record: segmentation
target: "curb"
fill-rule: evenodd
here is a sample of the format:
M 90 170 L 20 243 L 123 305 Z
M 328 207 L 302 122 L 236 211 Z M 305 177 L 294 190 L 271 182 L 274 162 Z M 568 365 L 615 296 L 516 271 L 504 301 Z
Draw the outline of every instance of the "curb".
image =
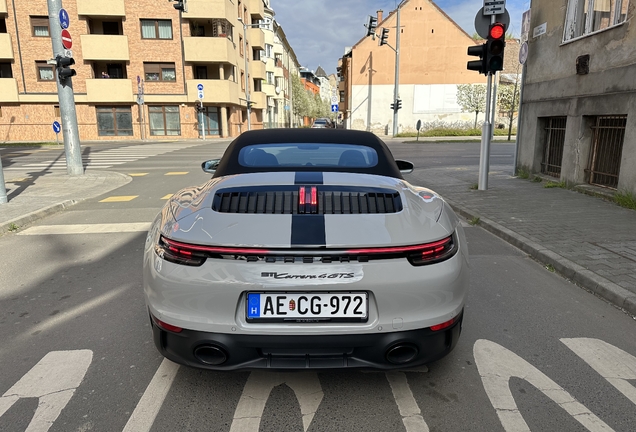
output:
M 475 213 L 449 200 L 445 199 L 450 206 L 459 214 L 467 219 L 479 218 L 478 225 L 507 242 L 525 252 L 538 261 L 547 265 L 553 266 L 556 272 L 587 290 L 592 292 L 632 315 L 636 315 L 636 295 L 620 286 L 585 268 L 532 241 L 489 219 L 481 217 Z
M 78 203 L 80 201 L 74 200 L 66 200 L 64 201 L 32 212 L 7 222 L 0 225 L 0 235 L 6 234 L 7 232 L 11 232 L 10 227 L 12 225 L 16 225 L 19 229 L 23 226 L 43 218 L 62 211 L 65 209 Z

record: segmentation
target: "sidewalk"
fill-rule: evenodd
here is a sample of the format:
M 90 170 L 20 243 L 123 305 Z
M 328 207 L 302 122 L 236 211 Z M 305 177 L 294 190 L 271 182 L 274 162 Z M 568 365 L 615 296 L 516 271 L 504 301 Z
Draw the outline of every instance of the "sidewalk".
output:
M 430 188 L 443 195 L 459 214 L 471 221 L 479 218 L 478 225 L 490 231 L 584 288 L 595 293 L 636 316 L 636 211 L 625 209 L 605 200 L 569 190 L 557 188 L 544 188 L 543 184 L 515 178 L 493 166 L 489 180 L 489 189 L 485 191 L 471 190 L 478 177 L 476 171 L 451 168 L 417 170 L 413 175 L 419 184 Z M 115 189 L 131 181 L 130 177 L 120 173 L 101 171 L 89 171 L 84 176 L 70 177 L 65 174 L 48 174 L 31 180 L 19 181 L 15 177 L 7 179 L 6 185 L 10 203 L 0 205 L 0 235 L 62 210 L 78 202 L 95 197 Z

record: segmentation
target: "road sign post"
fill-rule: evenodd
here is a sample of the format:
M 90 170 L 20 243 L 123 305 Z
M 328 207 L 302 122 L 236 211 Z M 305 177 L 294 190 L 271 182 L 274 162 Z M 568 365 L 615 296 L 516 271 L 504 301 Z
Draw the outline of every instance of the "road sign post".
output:
M 0 157 L 0 204 L 3 204 L 8 202 L 4 178 L 2 163 Z

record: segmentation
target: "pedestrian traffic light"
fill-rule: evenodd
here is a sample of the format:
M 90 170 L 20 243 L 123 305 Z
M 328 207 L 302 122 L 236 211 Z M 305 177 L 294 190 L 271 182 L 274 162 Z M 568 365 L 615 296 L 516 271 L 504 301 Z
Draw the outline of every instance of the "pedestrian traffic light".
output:
M 76 71 L 69 67 L 75 64 L 75 60 L 71 57 L 65 57 L 58 55 L 55 60 L 56 62 L 56 66 L 58 79 L 61 84 L 64 84 L 68 78 L 76 75 Z
M 368 19 L 366 26 L 367 28 L 367 35 L 365 36 L 374 36 L 375 34 L 375 30 L 377 26 L 377 18 L 373 16 L 369 16 Z
M 184 12 L 187 12 L 187 9 L 186 0 L 176 0 L 175 4 L 173 4 L 173 7 L 177 10 Z
M 387 28 L 382 28 L 382 31 L 379 43 L 379 47 L 380 46 L 388 44 L 389 29 Z
M 504 60 L 505 36 L 505 27 L 503 23 L 495 23 L 490 26 L 486 45 L 487 57 L 487 72 L 495 72 L 503 70 Z
M 402 101 L 399 99 L 398 98 L 395 102 L 390 105 L 391 109 L 394 111 L 396 111 L 402 108 Z
M 487 74 L 487 62 L 486 64 L 487 56 L 486 50 L 487 48 L 487 44 L 483 44 L 479 45 L 469 47 L 467 52 L 469 56 L 475 56 L 480 58 L 480 60 L 475 60 L 467 62 L 467 69 L 470 70 L 477 71 L 483 74 Z

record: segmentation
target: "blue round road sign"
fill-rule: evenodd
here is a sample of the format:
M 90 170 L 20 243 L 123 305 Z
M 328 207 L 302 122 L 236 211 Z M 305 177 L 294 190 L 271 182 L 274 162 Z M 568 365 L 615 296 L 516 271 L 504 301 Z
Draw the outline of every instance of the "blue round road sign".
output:
M 203 84 L 198 84 L 197 86 L 197 90 L 202 91 L 203 91 L 204 87 Z
M 61 126 L 59 122 L 58 121 L 54 121 L 52 125 L 53 129 L 53 130 L 57 135 L 61 130 Z
M 62 29 L 66 29 L 69 27 L 70 23 L 69 16 L 68 12 L 64 9 L 59 10 L 59 17 L 60 25 Z

